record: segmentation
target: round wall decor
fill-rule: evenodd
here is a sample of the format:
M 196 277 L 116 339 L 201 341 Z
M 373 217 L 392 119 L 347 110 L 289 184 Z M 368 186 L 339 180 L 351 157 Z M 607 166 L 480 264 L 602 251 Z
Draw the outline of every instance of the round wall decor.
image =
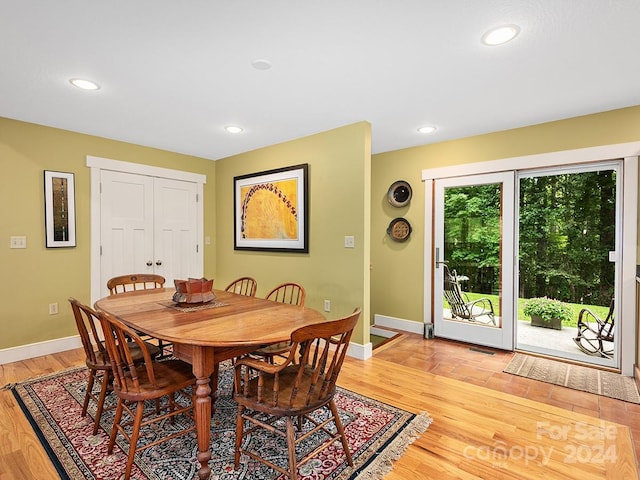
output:
M 412 227 L 406 219 L 402 218 L 394 218 L 390 223 L 387 229 L 387 233 L 393 241 L 402 242 L 406 241 L 409 237 L 412 231 Z
M 388 201 L 392 206 L 397 207 L 402 207 L 408 204 L 412 196 L 412 189 L 408 182 L 400 180 L 393 183 L 389 188 L 387 193 L 387 197 Z

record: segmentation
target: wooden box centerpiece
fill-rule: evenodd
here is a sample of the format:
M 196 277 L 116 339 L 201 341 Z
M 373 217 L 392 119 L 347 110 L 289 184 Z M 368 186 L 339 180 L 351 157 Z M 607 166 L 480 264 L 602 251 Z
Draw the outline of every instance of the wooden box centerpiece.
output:
M 186 280 L 174 280 L 176 291 L 173 297 L 173 301 L 180 305 L 190 305 L 207 303 L 213 301 L 216 297 L 212 290 L 214 279 L 209 280 L 203 277 L 199 279 L 193 278 L 189 278 Z

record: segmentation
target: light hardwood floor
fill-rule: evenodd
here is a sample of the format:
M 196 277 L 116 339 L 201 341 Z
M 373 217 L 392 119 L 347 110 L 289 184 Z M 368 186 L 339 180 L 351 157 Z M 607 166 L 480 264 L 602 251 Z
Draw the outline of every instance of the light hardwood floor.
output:
M 344 387 L 416 413 L 426 411 L 434 418 L 431 428 L 411 445 L 385 478 L 389 480 L 422 479 L 600 479 L 625 480 L 638 478 L 636 458 L 639 443 L 633 441 L 640 431 L 640 406 L 513 376 L 502 372 L 512 353 L 472 348 L 468 345 L 441 340 L 425 340 L 420 335 L 405 334 L 375 350 L 373 358 L 367 361 L 347 359 L 339 383 Z M 0 399 L 0 479 L 23 480 L 57 477 L 55 470 L 9 391 L 1 391 Z M 0 386 L 84 363 L 81 349 L 0 366 Z

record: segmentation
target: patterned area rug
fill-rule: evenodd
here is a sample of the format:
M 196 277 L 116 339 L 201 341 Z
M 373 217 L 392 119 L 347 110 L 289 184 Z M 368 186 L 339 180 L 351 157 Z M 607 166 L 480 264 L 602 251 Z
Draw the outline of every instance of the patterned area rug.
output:
M 610 372 L 588 367 L 570 364 L 534 356 L 516 353 L 505 369 L 504 372 L 578 390 L 596 394 L 633 403 L 640 403 L 640 397 L 637 387 L 633 378 Z
M 77 368 L 9 386 L 55 465 L 62 480 L 97 479 L 104 480 L 119 479 L 124 471 L 128 446 L 119 434 L 116 447 L 112 455 L 107 455 L 108 436 L 114 413 L 113 408 L 103 412 L 100 429 L 97 435 L 92 435 L 93 418 L 80 416 L 87 380 L 87 369 Z M 400 457 L 407 447 L 429 427 L 431 419 L 426 413 L 416 415 L 347 390 L 339 388 L 336 400 L 350 445 L 355 467 L 349 467 L 338 442 L 299 467 L 300 479 L 312 480 L 380 479 L 392 469 L 392 462 Z M 236 405 L 231 396 L 232 386 L 232 369 L 226 364 L 221 369 L 218 398 L 211 421 L 211 480 L 274 480 L 284 478 L 277 472 L 244 456 L 237 472 L 233 467 Z M 197 448 L 195 432 L 180 437 L 142 451 L 137 455 L 131 478 L 141 480 L 185 480 L 195 478 L 199 465 L 196 460 Z M 269 450 L 279 464 L 286 465 L 286 445 L 266 431 L 249 440 L 260 445 L 263 450 Z M 156 437 L 153 431 L 146 431 L 141 436 L 146 443 Z M 115 404 L 115 395 L 109 394 L 105 408 Z M 95 404 L 91 402 L 89 415 L 95 415 Z M 192 422 L 186 417 L 175 422 Z

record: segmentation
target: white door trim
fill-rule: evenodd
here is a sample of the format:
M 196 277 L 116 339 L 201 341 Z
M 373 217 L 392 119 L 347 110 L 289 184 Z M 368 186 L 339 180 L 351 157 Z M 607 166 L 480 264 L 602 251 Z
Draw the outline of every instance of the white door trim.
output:
M 636 266 L 637 262 L 638 158 L 640 154 L 640 141 L 628 143 L 608 145 L 540 154 L 422 170 L 422 179 L 425 183 L 425 257 L 424 271 L 425 285 L 424 318 L 426 323 L 430 322 L 432 308 L 431 293 L 433 286 L 429 268 L 433 263 L 431 212 L 433 211 L 433 198 L 432 179 L 470 175 L 476 173 L 488 173 L 512 170 L 524 170 L 549 166 L 566 165 L 623 158 L 623 220 L 621 228 L 622 248 L 620 301 L 619 318 L 632 320 L 619 322 L 618 330 L 621 341 L 621 374 L 633 377 L 636 355 L 637 324 L 636 317 Z
M 91 287 L 91 304 L 100 298 L 101 285 L 100 272 L 100 240 L 101 236 L 100 227 L 101 198 L 100 193 L 100 182 L 101 170 L 109 170 L 127 173 L 131 173 L 178 180 L 188 181 L 196 183 L 198 199 L 197 206 L 197 236 L 199 245 L 198 252 L 198 262 L 203 265 L 203 221 L 204 217 L 203 204 L 203 186 L 206 182 L 206 175 L 122 161 L 92 156 L 86 156 L 86 166 L 91 168 L 90 190 L 91 200 L 90 216 L 91 220 L 91 251 L 90 255 L 91 269 L 90 277 Z

